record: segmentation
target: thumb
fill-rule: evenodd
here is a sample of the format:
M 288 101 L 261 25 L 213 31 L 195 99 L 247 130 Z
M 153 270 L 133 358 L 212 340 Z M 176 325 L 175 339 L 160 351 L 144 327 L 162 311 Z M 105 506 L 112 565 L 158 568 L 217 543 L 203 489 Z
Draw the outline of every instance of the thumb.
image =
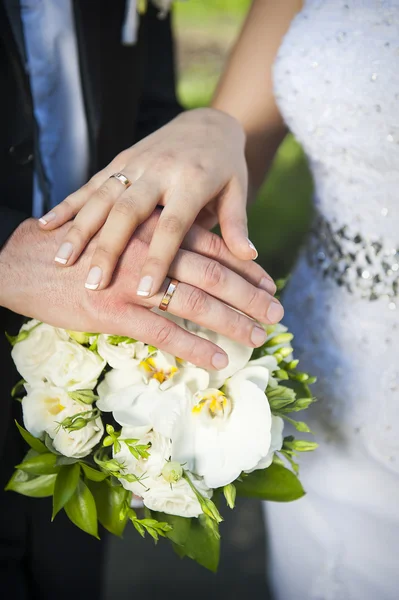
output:
M 248 238 L 247 214 L 246 210 L 247 204 L 246 194 L 238 181 L 233 179 L 228 185 L 219 201 L 218 212 L 219 224 L 224 241 L 229 249 L 237 258 L 245 260 L 255 260 L 258 255 L 256 248 Z

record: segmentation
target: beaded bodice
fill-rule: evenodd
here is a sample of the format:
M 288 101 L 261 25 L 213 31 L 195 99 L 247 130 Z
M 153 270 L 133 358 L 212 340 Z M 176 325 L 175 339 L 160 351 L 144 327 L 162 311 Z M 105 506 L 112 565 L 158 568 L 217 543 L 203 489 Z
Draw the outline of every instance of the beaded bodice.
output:
M 389 296 L 392 309 L 398 292 L 399 247 L 399 0 L 307 0 L 302 11 L 296 17 L 278 52 L 274 68 L 275 95 L 286 122 L 303 146 L 308 156 L 315 183 L 315 201 L 318 214 L 311 252 L 325 274 L 332 275 L 352 292 L 373 299 L 382 295 Z
M 275 95 L 284 119 L 304 148 L 309 160 L 315 184 L 316 217 L 313 229 L 283 298 L 286 324 L 296 333 L 296 348 L 304 367 L 318 376 L 316 394 L 323 400 L 315 407 L 316 431 L 325 430 L 326 438 L 348 444 L 353 452 L 372 456 L 399 473 L 399 367 L 397 358 L 399 339 L 399 0 L 306 0 L 303 10 L 296 16 L 280 47 L 274 67 Z M 314 460 L 324 460 L 322 450 Z

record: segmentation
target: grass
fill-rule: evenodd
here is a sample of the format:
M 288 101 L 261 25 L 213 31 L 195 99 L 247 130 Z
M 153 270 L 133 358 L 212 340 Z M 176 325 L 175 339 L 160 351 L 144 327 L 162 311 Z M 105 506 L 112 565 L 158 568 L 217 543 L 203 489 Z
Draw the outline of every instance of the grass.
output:
M 286 275 L 292 266 L 299 247 L 308 228 L 311 215 L 311 205 L 312 183 L 303 152 L 292 136 L 287 136 L 277 154 L 272 168 L 256 202 L 249 211 L 249 224 L 250 236 L 259 251 L 259 260 L 273 276 L 280 277 Z M 178 94 L 184 106 L 190 108 L 207 105 L 211 97 L 219 76 L 227 52 L 238 32 L 251 0 L 189 0 L 176 3 L 174 13 L 175 32 L 177 37 L 179 74 L 178 83 Z

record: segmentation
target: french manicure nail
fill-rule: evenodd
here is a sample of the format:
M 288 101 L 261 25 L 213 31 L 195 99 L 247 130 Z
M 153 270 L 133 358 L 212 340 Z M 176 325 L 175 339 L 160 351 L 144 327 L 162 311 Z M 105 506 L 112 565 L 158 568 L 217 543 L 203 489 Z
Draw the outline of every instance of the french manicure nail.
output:
M 259 287 L 266 291 L 270 294 L 273 295 L 277 292 L 277 288 L 274 282 L 266 277 L 263 277 L 259 284 Z
M 153 283 L 153 278 L 150 276 L 144 276 L 140 281 L 137 291 L 137 295 L 140 296 L 149 296 Z
M 282 318 L 284 314 L 284 310 L 282 306 L 277 300 L 273 299 L 273 300 L 270 305 L 268 310 L 267 315 L 268 320 L 272 323 L 276 323 L 280 321 Z
M 73 251 L 73 247 L 71 243 L 69 242 L 64 242 L 60 247 L 54 260 L 58 263 L 65 265 L 68 261 L 71 256 Z
M 38 219 L 41 224 L 46 225 L 51 221 L 55 220 L 56 214 L 55 212 L 50 212 Z
M 100 267 L 96 266 L 91 268 L 88 274 L 85 285 L 85 288 L 91 290 L 95 290 L 98 288 L 101 281 L 102 275 L 102 270 Z
M 220 370 L 228 366 L 228 358 L 225 354 L 218 352 L 213 355 L 213 356 L 211 361 L 214 368 L 218 370 Z
M 252 331 L 251 336 L 251 341 L 254 346 L 260 346 L 266 341 L 267 335 L 264 329 L 258 326 L 255 326 Z
M 253 260 L 255 260 L 258 256 L 258 252 L 254 244 L 247 238 L 248 244 L 250 248 L 253 252 Z

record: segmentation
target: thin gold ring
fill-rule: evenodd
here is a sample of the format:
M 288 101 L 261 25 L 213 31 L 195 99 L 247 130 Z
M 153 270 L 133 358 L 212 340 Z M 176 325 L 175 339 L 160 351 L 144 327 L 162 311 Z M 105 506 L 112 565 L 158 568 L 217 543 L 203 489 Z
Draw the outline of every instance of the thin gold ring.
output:
M 175 279 L 171 279 L 164 295 L 159 306 L 159 309 L 163 311 L 167 311 L 168 307 L 173 296 L 177 288 L 179 282 Z
M 132 183 L 123 173 L 119 172 L 118 172 L 111 175 L 110 178 L 114 178 L 121 182 L 125 187 L 126 189 L 132 185 Z

